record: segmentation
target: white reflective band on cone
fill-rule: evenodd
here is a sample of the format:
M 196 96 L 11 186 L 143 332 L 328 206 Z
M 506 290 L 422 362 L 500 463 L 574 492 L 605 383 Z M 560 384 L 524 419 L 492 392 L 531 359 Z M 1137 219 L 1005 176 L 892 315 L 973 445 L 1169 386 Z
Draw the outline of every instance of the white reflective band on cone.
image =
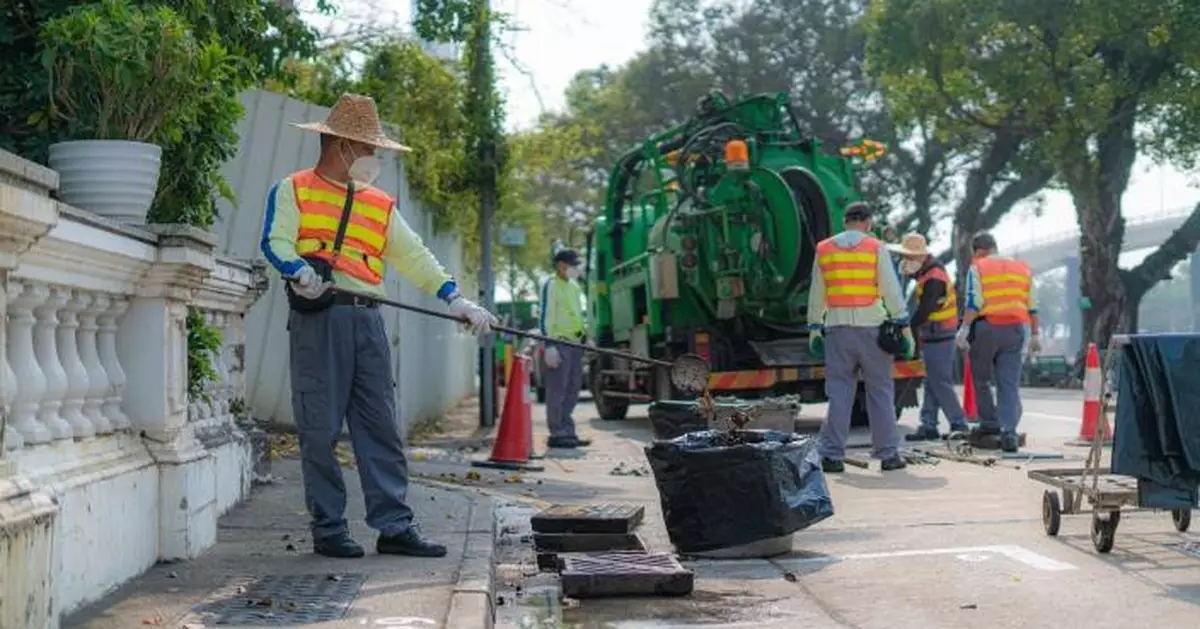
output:
M 1100 368 L 1088 368 L 1085 372 L 1085 376 L 1083 385 L 1084 391 L 1085 401 L 1096 402 L 1100 401 L 1102 386 L 1102 376 Z

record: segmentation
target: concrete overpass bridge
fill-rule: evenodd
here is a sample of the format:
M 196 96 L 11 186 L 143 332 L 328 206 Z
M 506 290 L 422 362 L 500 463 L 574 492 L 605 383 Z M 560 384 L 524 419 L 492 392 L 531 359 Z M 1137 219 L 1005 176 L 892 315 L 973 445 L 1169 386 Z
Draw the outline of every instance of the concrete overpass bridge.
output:
M 1068 354 L 1073 355 L 1078 352 L 1082 337 L 1082 315 L 1079 307 L 1080 277 L 1078 247 L 1079 231 L 1074 230 L 1044 236 L 1014 248 L 1006 248 L 1005 253 L 1021 259 L 1028 263 L 1035 275 L 1066 266 L 1068 273 L 1066 289 L 1070 308 Z M 1183 224 L 1193 210 L 1193 205 L 1127 218 L 1126 223 L 1123 251 L 1128 252 L 1158 246 L 1176 229 Z M 1200 329 L 1200 253 L 1193 253 L 1190 258 L 1191 271 L 1190 275 L 1194 322 L 1193 329 Z

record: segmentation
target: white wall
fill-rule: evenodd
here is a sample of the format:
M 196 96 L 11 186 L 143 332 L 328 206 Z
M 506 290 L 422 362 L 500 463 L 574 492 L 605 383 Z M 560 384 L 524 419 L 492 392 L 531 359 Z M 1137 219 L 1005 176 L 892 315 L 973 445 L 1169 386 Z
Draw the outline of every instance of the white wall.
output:
M 328 109 L 263 91 L 250 91 L 241 96 L 247 112 L 238 130 L 243 142 L 236 156 L 223 170 L 239 201 L 236 209 L 222 202 L 216 230 L 224 253 L 235 257 L 260 259 L 259 245 L 267 192 L 278 179 L 314 164 L 319 154 L 319 135 L 292 127 L 289 123 L 324 120 Z M 404 427 L 443 412 L 476 390 L 477 345 L 474 338 L 459 332 L 452 323 L 391 309 L 383 310 L 391 338 L 397 390 L 397 405 Z M 272 287 L 247 315 L 246 373 L 248 402 L 257 419 L 287 424 L 293 423 L 290 395 L 286 324 L 287 302 L 277 275 L 272 272 Z M 461 245 L 456 237 L 434 234 L 432 217 L 409 196 L 405 174 L 399 161 L 390 156 L 383 158 L 383 171 L 377 185 L 397 197 L 403 215 L 442 263 L 458 280 L 465 295 L 475 294 L 476 277 L 463 268 Z M 440 301 L 419 292 L 392 270 L 385 281 L 392 298 L 433 309 L 445 308 Z M 414 152 L 405 159 L 421 159 Z

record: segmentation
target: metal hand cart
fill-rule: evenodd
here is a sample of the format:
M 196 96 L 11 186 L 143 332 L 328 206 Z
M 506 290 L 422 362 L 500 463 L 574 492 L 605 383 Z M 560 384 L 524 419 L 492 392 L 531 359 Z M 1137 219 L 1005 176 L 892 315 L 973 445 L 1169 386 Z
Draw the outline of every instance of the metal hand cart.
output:
M 1111 374 L 1116 350 L 1129 342 L 1128 335 L 1115 335 L 1106 352 L 1099 383 L 1089 383 L 1085 380 L 1085 396 L 1089 385 L 1100 388 L 1101 412 L 1084 467 L 1080 469 L 1049 469 L 1031 470 L 1026 473 L 1030 479 L 1058 488 L 1045 490 L 1042 499 L 1042 520 L 1047 536 L 1057 536 L 1063 516 L 1083 513 L 1082 500 L 1086 496 L 1092 513 L 1091 540 L 1097 552 L 1106 554 L 1112 550 L 1122 508 L 1138 509 L 1138 482 L 1134 477 L 1103 472 L 1100 467 L 1105 433 L 1109 431 L 1109 414 L 1115 407 L 1116 379 L 1105 377 Z M 1191 509 L 1174 509 L 1171 513 L 1175 529 L 1185 533 L 1190 527 Z

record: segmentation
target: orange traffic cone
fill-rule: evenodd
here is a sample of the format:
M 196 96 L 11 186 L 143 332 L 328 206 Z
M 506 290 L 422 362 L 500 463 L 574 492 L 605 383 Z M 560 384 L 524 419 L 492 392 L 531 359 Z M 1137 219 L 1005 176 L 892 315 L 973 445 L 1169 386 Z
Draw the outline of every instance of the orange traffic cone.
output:
M 1084 397 L 1080 431 L 1076 439 L 1068 442 L 1069 445 L 1090 446 L 1098 434 L 1102 432 L 1102 441 L 1104 445 L 1111 445 L 1112 441 L 1111 429 L 1106 418 L 1101 418 L 1101 399 L 1103 379 L 1097 347 L 1094 343 L 1089 343 L 1086 356 L 1084 382 L 1083 387 Z
M 963 362 L 963 377 L 964 389 L 962 405 L 967 420 L 973 422 L 978 420 L 978 411 L 976 397 L 975 386 L 973 380 L 973 376 L 970 364 L 969 356 L 964 355 Z
M 542 471 L 544 467 L 529 464 L 532 441 L 531 408 L 529 400 L 529 359 L 525 357 L 516 357 L 513 363 L 512 370 L 506 391 L 504 408 L 490 458 L 485 461 L 472 461 L 473 466 L 480 467 L 527 471 Z

